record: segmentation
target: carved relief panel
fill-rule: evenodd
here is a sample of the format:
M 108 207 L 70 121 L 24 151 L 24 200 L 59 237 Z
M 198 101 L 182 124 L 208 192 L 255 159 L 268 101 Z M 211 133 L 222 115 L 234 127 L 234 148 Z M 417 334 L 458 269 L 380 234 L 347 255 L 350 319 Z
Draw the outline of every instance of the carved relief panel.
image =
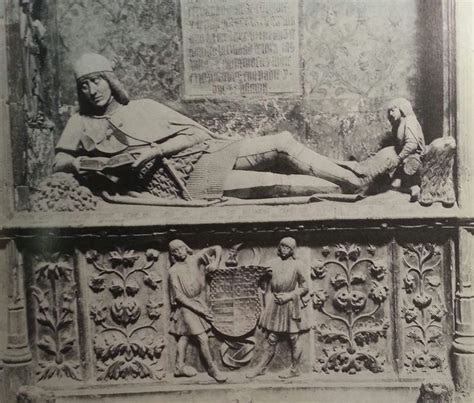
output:
M 342 372 L 352 374 L 362 371 L 375 373 L 387 371 L 385 363 L 391 359 L 389 338 L 387 334 L 390 327 L 390 308 L 389 291 L 391 282 L 390 278 L 388 245 L 376 246 L 368 244 L 342 243 L 317 248 L 313 256 L 311 275 L 313 282 L 313 305 L 315 309 L 314 321 L 316 345 L 316 355 L 313 368 L 315 372 L 332 373 Z
M 158 268 L 159 252 L 154 249 L 136 250 L 118 247 L 114 249 L 99 252 L 91 249 L 86 252 L 85 257 L 87 272 L 87 305 L 86 310 L 91 330 L 94 368 L 93 377 L 99 381 L 142 379 L 159 380 L 164 376 L 166 364 L 163 354 L 165 346 L 165 336 L 163 330 L 163 299 L 162 278 Z
M 127 383 L 131 381 L 186 383 L 238 382 L 264 375 L 272 379 L 297 377 L 301 374 L 319 377 L 364 374 L 390 376 L 406 375 L 417 379 L 429 373 L 448 374 L 448 328 L 451 322 L 446 296 L 450 291 L 449 272 L 451 253 L 446 238 L 422 243 L 371 232 L 355 243 L 355 236 L 321 234 L 276 238 L 261 240 L 255 235 L 234 246 L 224 237 L 219 239 L 223 245 L 206 246 L 196 240 L 197 248 L 193 250 L 181 241 L 170 242 L 171 255 L 162 239 L 153 242 L 133 240 L 103 243 L 97 251 L 90 241 L 81 242 L 76 250 L 65 246 L 60 252 L 26 252 L 29 313 L 34 322 L 31 343 L 37 371 L 37 382 L 48 385 L 59 379 L 75 382 L 110 382 Z
M 448 266 L 446 258 L 446 248 L 443 244 L 439 243 L 402 243 L 397 245 L 397 265 L 400 269 L 398 288 L 400 302 L 399 311 L 401 318 L 401 324 L 400 328 L 402 344 L 402 354 L 400 358 L 404 367 L 403 372 L 417 376 L 421 373 L 432 372 L 446 372 L 448 367 L 447 356 L 448 343 L 447 330 L 448 322 L 447 318 L 448 308 L 445 295 L 449 282 L 445 281 Z
M 30 279 L 31 283 L 29 287 L 31 304 L 30 309 L 35 330 L 33 346 L 36 346 L 37 369 L 36 374 L 38 382 L 47 381 L 55 382 L 59 379 L 80 381 L 83 377 L 79 362 L 79 350 L 77 304 L 77 284 L 75 278 L 75 271 L 72 254 L 63 251 L 47 252 L 31 256 L 31 268 Z

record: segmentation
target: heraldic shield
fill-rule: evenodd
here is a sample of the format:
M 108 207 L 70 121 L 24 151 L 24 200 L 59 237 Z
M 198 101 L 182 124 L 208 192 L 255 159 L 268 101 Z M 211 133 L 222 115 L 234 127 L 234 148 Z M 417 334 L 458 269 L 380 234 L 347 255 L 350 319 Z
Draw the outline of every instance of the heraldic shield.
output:
M 214 318 L 212 324 L 215 329 L 224 335 L 232 337 L 239 337 L 247 334 L 256 327 L 261 312 L 262 302 L 258 284 L 260 279 L 266 273 L 266 267 L 251 265 L 249 266 L 240 266 L 223 269 L 218 269 L 208 273 L 209 283 L 209 305 Z

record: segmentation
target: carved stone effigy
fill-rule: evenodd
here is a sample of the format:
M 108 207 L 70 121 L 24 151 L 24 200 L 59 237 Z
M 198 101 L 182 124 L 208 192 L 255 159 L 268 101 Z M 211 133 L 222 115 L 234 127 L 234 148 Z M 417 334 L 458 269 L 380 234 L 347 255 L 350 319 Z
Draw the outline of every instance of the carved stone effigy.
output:
M 395 1 L 378 8 L 366 2 L 255 0 L 171 0 L 138 2 L 5 0 L 6 44 L 0 27 L 0 52 L 7 56 L 9 84 L 0 88 L 0 117 L 6 117 L 6 163 L 12 165 L 12 176 L 0 174 L 4 201 L 17 207 L 1 208 L 0 251 L 0 305 L 8 303 L 6 319 L 0 318 L 0 342 L 7 341 L 0 362 L 0 401 L 24 403 L 114 402 L 195 403 L 213 401 L 225 403 L 289 402 L 467 402 L 474 383 L 473 215 L 463 204 L 469 197 L 470 139 L 469 114 L 457 113 L 465 103 L 464 85 L 456 85 L 451 51 L 462 57 L 463 49 L 451 42 L 453 0 L 433 6 L 414 0 L 402 7 Z M 72 64 L 82 49 L 104 52 L 109 59 L 96 54 L 80 66 Z M 92 96 L 91 88 L 100 85 L 107 97 Z M 340 202 L 359 202 L 354 207 Z

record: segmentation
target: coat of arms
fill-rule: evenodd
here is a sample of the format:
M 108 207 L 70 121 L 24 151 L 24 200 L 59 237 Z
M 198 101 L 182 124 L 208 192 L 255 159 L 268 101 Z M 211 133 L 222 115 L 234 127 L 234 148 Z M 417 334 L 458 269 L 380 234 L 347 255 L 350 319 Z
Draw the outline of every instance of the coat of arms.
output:
M 266 273 L 266 268 L 262 266 L 249 265 L 247 266 L 239 266 L 216 270 L 209 273 L 209 305 L 213 315 L 214 319 L 212 324 L 215 329 L 224 335 L 232 337 L 239 337 L 247 334 L 256 327 L 261 311 L 262 303 L 258 285 L 260 278 Z

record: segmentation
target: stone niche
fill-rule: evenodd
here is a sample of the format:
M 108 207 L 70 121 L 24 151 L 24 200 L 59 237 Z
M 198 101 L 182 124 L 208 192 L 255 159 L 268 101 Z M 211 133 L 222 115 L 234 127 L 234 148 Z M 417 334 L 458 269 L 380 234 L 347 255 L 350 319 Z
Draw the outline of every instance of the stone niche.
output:
M 308 147 L 332 158 L 362 160 L 383 145 L 389 128 L 385 106 L 390 99 L 403 96 L 411 101 L 429 144 L 436 139 L 462 140 L 454 130 L 453 3 L 448 1 L 252 0 L 105 0 L 6 1 L 6 17 L 12 178 L 4 180 L 17 205 L 0 231 L 0 256 L 5 314 L 0 322 L 6 329 L 1 391 L 8 402 L 205 402 L 347 402 L 449 402 L 469 398 L 473 350 L 471 273 L 473 242 L 472 217 L 455 204 L 453 180 L 453 147 L 446 158 L 448 170 L 442 175 L 433 166 L 425 177 L 429 187 L 435 174 L 448 184 L 451 208 L 408 204 L 408 196 L 394 191 L 350 203 L 328 200 L 300 205 L 251 205 L 191 207 L 110 204 L 98 199 L 69 176 L 65 183 L 75 198 L 68 200 L 53 177 L 48 184 L 56 188 L 53 202 L 41 200 L 42 181 L 51 174 L 54 145 L 78 104 L 71 63 L 83 52 L 100 52 L 115 61 L 115 70 L 133 98 L 151 98 L 185 114 L 218 134 L 248 138 L 287 130 Z M 171 291 L 174 270 L 181 267 L 170 259 L 169 242 L 180 238 L 193 252 L 186 259 L 197 259 L 200 271 L 208 269 L 198 282 L 201 298 L 194 314 L 205 318 L 207 340 L 193 336 L 184 350 L 186 365 L 197 370 L 195 376 L 174 376 L 181 339 L 172 334 L 180 301 Z M 308 322 L 302 331 L 270 335 L 259 325 L 275 290 L 268 286 L 268 269 L 286 268 L 276 253 L 280 240 L 290 237 L 296 241 L 295 257 L 299 275 L 296 288 L 308 288 L 302 295 L 292 296 L 291 320 Z M 248 378 L 265 358 L 270 339 L 276 351 L 264 375 Z M 44 203 L 35 211 L 27 211 L 34 200 Z M 291 378 L 280 377 L 290 369 Z
M 55 3 L 32 1 L 31 18 L 45 28 L 41 36 L 34 34 L 29 55 L 28 81 L 29 116 L 22 120 L 24 92 L 19 86 L 24 72 L 14 67 L 24 63 L 23 56 L 14 50 L 21 40 L 18 29 L 20 9 L 12 3 L 9 24 L 11 83 L 18 91 L 13 91 L 10 115 L 15 117 L 11 142 L 15 160 L 14 175 L 20 208 L 26 194 L 51 172 L 51 154 L 67 120 L 77 108 L 77 97 L 72 68 L 73 62 L 84 52 L 98 52 L 114 60 L 116 73 L 133 98 L 150 98 L 163 103 L 195 119 L 214 132 L 228 136 L 254 137 L 284 130 L 290 130 L 298 140 L 321 154 L 338 159 L 364 159 L 384 145 L 390 126 L 386 117 L 386 103 L 396 97 L 405 97 L 411 101 L 425 134 L 427 144 L 452 132 L 446 115 L 450 73 L 444 68 L 449 60 L 449 47 L 442 33 L 447 21 L 441 1 L 429 2 L 418 0 L 367 2 L 321 0 L 315 1 L 215 1 L 169 0 L 156 2 L 141 0 L 133 3 L 110 1 L 101 2 L 67 0 Z

